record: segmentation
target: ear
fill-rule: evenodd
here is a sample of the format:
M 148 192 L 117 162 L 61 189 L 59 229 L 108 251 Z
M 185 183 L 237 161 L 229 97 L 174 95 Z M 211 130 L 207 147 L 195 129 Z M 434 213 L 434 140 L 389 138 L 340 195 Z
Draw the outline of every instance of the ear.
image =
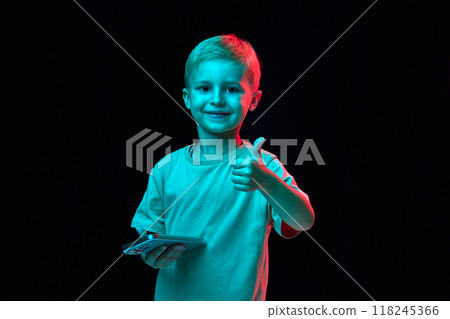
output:
M 182 90 L 183 94 L 183 99 L 188 110 L 189 108 L 190 110 L 190 96 L 189 91 L 185 88 Z
M 253 111 L 257 106 L 261 98 L 262 92 L 262 91 L 259 90 L 255 92 L 254 91 L 253 95 L 249 109 L 251 111 Z

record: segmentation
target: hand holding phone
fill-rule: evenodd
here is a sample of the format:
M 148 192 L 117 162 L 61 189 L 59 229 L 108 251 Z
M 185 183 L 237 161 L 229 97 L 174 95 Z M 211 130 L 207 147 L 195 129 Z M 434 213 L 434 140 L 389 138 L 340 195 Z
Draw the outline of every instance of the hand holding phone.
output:
M 188 252 L 199 247 L 206 245 L 205 239 L 196 237 L 177 236 L 153 233 L 148 232 L 147 235 L 141 237 L 135 241 L 122 246 L 124 253 L 128 255 L 140 255 L 146 264 L 156 269 L 160 269 L 166 267 L 171 264 L 180 257 L 183 252 Z
M 141 256 L 145 263 L 153 268 L 157 269 L 161 269 L 168 266 L 178 259 L 181 255 L 185 249 L 184 245 L 180 244 L 176 244 L 178 245 L 173 245 L 169 247 L 165 245 L 160 246 L 147 253 L 142 253 Z
M 128 255 L 138 255 L 144 253 L 148 253 L 161 246 L 169 247 L 175 245 L 182 245 L 186 248 L 186 252 L 190 251 L 197 248 L 205 245 L 206 243 L 203 238 L 196 237 L 176 236 L 172 235 L 151 233 L 143 236 L 133 242 L 127 244 L 122 246 L 124 253 Z

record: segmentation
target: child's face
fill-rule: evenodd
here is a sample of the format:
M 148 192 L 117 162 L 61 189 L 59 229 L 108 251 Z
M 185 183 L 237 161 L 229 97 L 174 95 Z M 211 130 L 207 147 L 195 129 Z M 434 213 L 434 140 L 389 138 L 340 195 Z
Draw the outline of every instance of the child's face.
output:
M 236 138 L 248 111 L 253 111 L 256 107 L 261 97 L 262 91 L 253 91 L 248 79 L 244 74 L 244 68 L 236 62 L 228 60 L 211 60 L 200 63 L 198 69 L 191 74 L 190 81 L 189 90 L 183 88 L 183 98 L 187 107 L 198 124 L 199 138 Z

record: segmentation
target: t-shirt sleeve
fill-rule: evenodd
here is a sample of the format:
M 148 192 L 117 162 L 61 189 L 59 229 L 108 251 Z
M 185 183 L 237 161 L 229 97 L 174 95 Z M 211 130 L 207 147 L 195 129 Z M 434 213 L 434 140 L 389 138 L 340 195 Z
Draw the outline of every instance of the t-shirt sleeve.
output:
M 284 238 L 289 239 L 294 237 L 298 235 L 301 231 L 295 229 L 290 226 L 284 221 L 281 218 L 277 212 L 267 200 L 267 209 L 269 221 L 271 225 L 279 235 L 280 235 Z M 273 160 L 268 163 L 267 167 L 283 180 L 286 183 L 297 191 L 300 192 L 308 198 L 307 194 L 300 190 L 293 176 L 289 174 L 283 165 L 276 156 Z
M 148 185 L 142 200 L 140 203 L 132 220 L 131 227 L 135 228 L 141 237 L 146 231 L 148 231 L 162 234 L 166 234 L 165 225 L 164 206 L 162 188 L 161 175 L 160 170 L 152 170 L 149 176 Z

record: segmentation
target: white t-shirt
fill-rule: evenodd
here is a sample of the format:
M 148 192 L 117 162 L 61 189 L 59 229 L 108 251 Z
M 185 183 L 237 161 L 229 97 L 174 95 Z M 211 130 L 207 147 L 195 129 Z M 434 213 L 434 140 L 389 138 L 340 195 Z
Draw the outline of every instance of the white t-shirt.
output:
M 206 245 L 181 255 L 176 261 L 169 266 L 159 270 L 155 291 L 155 300 L 216 300 L 220 301 L 237 300 L 265 300 L 268 280 L 268 239 L 272 226 L 283 238 L 291 238 L 301 233 L 284 223 L 259 190 L 252 192 L 244 192 L 233 189 L 231 169 L 228 159 L 235 155 L 239 157 L 246 152 L 245 146 L 251 147 L 251 143 L 245 142 L 221 161 L 203 163 L 193 162 L 192 153 L 193 145 L 189 145 L 170 154 L 157 163 L 149 176 L 148 187 L 132 221 L 132 226 L 141 234 L 146 230 L 157 233 L 184 236 L 203 237 L 206 241 Z M 261 149 L 265 165 L 293 188 L 301 192 L 294 179 L 286 170 L 276 156 Z

